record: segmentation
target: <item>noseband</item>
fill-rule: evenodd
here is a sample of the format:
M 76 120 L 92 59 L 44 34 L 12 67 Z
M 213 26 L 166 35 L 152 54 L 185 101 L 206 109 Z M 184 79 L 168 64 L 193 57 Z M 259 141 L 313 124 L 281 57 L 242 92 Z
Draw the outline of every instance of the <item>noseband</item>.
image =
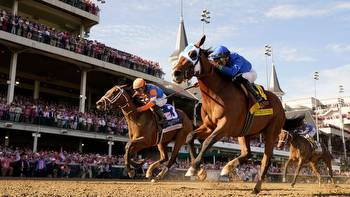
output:
M 198 50 L 198 56 L 196 60 L 194 60 L 190 59 L 187 55 L 182 55 L 185 59 L 192 63 L 193 67 L 193 69 L 191 66 L 191 68 L 184 71 L 181 71 L 183 75 L 184 78 L 187 79 L 191 78 L 193 76 L 200 78 L 212 75 L 212 74 L 214 70 L 213 66 L 211 66 L 211 69 L 209 73 L 205 73 L 203 74 L 201 73 L 202 69 L 202 67 L 200 59 L 202 54 L 202 50 L 201 48 L 197 48 Z M 192 72 L 194 74 L 191 76 Z
M 292 134 L 291 136 L 290 132 L 285 131 L 287 134 L 287 138 L 286 136 L 285 140 L 279 140 L 278 143 L 282 143 L 286 144 L 288 142 L 289 138 L 292 138 Z

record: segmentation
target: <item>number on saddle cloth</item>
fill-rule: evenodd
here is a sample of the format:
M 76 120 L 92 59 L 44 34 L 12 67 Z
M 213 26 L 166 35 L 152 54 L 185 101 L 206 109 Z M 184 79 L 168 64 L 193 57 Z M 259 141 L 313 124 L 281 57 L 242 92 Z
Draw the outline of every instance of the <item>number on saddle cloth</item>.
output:
M 176 119 L 179 119 L 179 116 L 175 109 L 175 107 L 169 104 L 164 104 L 166 105 L 162 106 L 162 110 L 164 114 L 164 115 L 168 121 Z
M 161 109 L 162 109 L 163 113 L 166 118 L 167 119 L 166 124 L 163 125 L 163 133 L 177 129 L 182 128 L 182 119 L 180 115 L 176 112 L 175 107 L 169 104 L 165 104 Z

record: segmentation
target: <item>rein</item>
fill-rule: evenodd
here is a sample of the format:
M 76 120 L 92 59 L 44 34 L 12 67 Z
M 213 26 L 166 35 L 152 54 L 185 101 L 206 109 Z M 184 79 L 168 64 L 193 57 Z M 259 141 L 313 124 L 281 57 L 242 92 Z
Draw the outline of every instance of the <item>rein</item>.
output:
M 285 140 L 279 140 L 278 143 L 287 143 L 290 137 L 291 139 L 292 137 L 292 133 L 291 135 L 288 131 L 287 134 L 287 138 L 286 136 Z
M 111 98 L 108 98 L 108 97 L 104 95 L 102 98 L 102 99 L 104 103 L 104 108 L 106 111 L 107 107 L 107 100 L 109 104 L 109 105 L 113 105 L 121 96 L 123 96 L 125 101 L 125 105 L 121 106 L 122 105 L 117 105 L 117 107 L 118 107 L 125 111 L 127 111 L 123 109 L 130 106 L 129 101 L 129 99 L 125 96 L 124 91 L 125 93 L 124 89 L 119 87 L 120 86 L 116 86 L 114 87 L 120 91 L 117 94 Z M 128 116 L 132 113 L 136 111 L 132 110 L 129 110 L 131 111 L 127 112 L 127 116 Z

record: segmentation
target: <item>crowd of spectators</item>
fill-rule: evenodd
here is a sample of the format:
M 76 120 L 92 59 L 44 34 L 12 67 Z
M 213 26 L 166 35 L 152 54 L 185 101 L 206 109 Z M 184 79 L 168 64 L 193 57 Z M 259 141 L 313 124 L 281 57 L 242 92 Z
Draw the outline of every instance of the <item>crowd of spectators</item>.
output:
M 53 46 L 65 49 L 79 54 L 84 55 L 104 61 L 138 71 L 161 78 L 162 78 L 164 74 L 160 67 L 159 63 L 150 60 L 146 60 L 136 55 L 128 53 L 106 46 L 106 45 L 95 40 L 89 40 L 70 32 L 61 31 L 57 30 L 53 27 L 51 27 L 31 21 L 27 18 L 29 17 L 15 16 L 5 10 L 0 10 L 0 30 L 4 31 Z
M 1 176 L 30 177 L 46 177 L 57 178 L 61 177 L 66 178 L 74 177 L 89 178 L 109 178 L 111 175 L 112 166 L 120 166 L 124 164 L 124 160 L 122 156 L 114 156 L 110 157 L 106 155 L 94 154 L 84 154 L 75 152 L 69 153 L 65 151 L 41 151 L 34 153 L 30 149 L 9 148 L 0 146 L 0 168 Z
M 15 96 L 14 100 L 10 105 L 6 104 L 6 97 L 0 91 L 0 120 L 33 124 L 37 124 L 58 127 L 64 129 L 82 130 L 83 131 L 113 134 L 125 136 L 128 131 L 127 123 L 121 113 L 117 111 L 112 111 L 108 113 L 93 111 L 89 111 L 81 114 L 78 110 L 78 106 L 72 105 L 65 103 L 58 103 L 42 99 L 38 100 L 34 100 L 28 97 L 22 96 Z
M 99 15 L 99 11 L 100 11 L 99 7 L 96 5 L 90 0 L 59 0 L 70 5 L 78 8 L 85 11 L 90 13 L 94 15 Z

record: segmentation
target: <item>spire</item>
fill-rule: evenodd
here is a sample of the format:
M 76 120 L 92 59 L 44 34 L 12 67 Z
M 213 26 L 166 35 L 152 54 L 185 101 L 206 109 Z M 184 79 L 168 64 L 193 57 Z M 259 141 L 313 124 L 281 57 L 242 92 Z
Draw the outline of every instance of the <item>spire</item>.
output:
M 178 29 L 176 43 L 174 52 L 170 55 L 170 60 L 172 67 L 176 62 L 177 64 L 178 57 L 181 51 L 185 50 L 184 49 L 188 44 L 185 28 L 184 24 L 183 13 L 183 8 L 182 0 L 181 1 L 181 10 L 180 23 Z
M 276 65 L 272 64 L 272 68 L 268 90 L 274 93 L 275 94 L 281 99 L 284 94 L 284 92 L 282 91 L 280 86 L 279 83 L 276 72 L 275 66 Z

